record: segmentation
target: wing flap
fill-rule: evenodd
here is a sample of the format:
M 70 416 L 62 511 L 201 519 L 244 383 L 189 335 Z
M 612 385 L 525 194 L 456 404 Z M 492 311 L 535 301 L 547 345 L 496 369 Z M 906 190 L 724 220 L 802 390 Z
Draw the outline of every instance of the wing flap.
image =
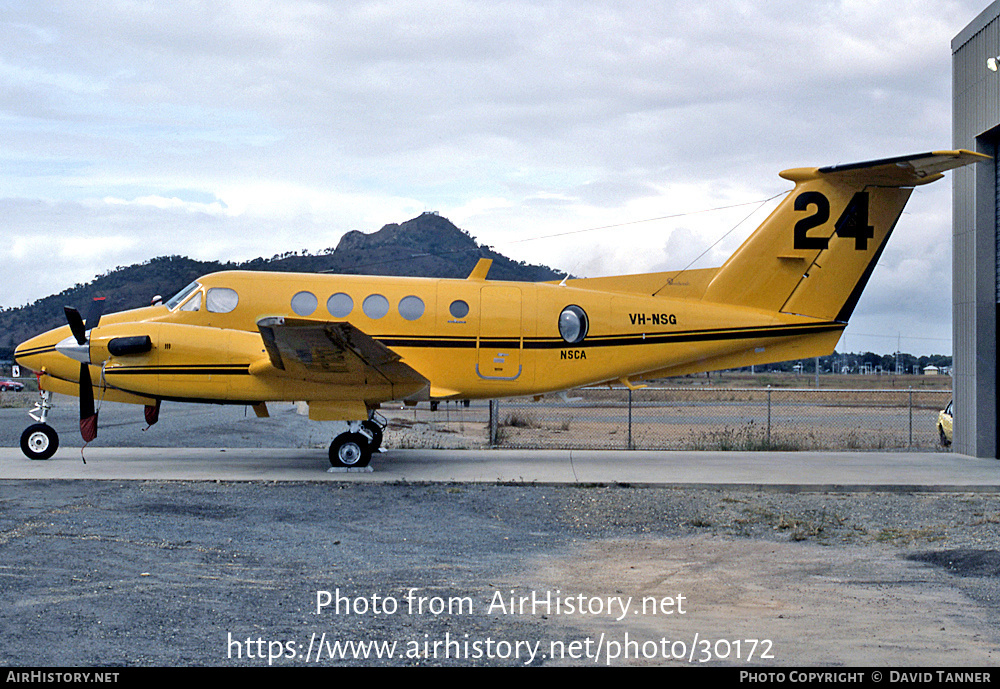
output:
M 377 375 L 390 384 L 427 385 L 428 381 L 418 372 L 403 362 L 398 354 L 348 322 L 327 322 L 277 317 L 259 319 L 257 325 L 272 366 L 289 374 L 316 380 L 327 380 L 340 383 L 355 379 L 365 380 Z

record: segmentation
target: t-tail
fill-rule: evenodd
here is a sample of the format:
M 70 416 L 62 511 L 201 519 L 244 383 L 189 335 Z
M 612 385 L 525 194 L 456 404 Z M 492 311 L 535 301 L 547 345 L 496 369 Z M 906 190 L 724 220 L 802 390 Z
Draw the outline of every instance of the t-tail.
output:
M 794 189 L 717 272 L 704 293 L 704 300 L 844 323 L 848 320 L 914 187 L 940 179 L 945 171 L 989 158 L 984 155 L 962 150 L 926 153 L 822 168 L 799 168 L 784 171 L 779 175 L 795 183 Z

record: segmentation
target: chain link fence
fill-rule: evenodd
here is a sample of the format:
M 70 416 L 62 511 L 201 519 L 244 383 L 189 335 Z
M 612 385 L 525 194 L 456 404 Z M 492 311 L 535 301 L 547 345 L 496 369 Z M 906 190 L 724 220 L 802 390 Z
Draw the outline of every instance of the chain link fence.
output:
M 413 410 L 387 414 L 392 428 L 412 430 L 423 423 L 434 438 L 418 442 L 403 440 L 399 447 L 483 447 L 531 449 L 640 449 L 715 450 L 922 450 L 943 449 L 937 429 L 938 412 L 946 407 L 952 393 L 948 390 L 904 389 L 835 389 L 647 387 L 634 390 L 623 388 L 588 388 L 538 399 L 520 398 L 442 405 L 434 412 Z

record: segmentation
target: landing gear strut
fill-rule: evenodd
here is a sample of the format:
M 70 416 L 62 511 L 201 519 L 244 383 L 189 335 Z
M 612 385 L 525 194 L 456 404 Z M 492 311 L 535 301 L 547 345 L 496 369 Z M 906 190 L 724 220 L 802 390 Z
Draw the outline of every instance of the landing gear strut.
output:
M 372 453 L 378 452 L 384 437 L 384 430 L 388 423 L 385 418 L 373 411 L 370 418 L 362 423 L 362 428 L 371 434 L 370 444 L 370 449 Z
M 29 414 L 37 423 L 30 426 L 22 433 L 20 440 L 21 449 L 27 458 L 34 460 L 46 460 L 53 456 L 59 445 L 58 435 L 54 429 L 47 424 L 47 417 L 51 406 L 52 393 L 44 390 L 41 394 L 41 399 L 36 405 L 32 412 L 39 412 Z

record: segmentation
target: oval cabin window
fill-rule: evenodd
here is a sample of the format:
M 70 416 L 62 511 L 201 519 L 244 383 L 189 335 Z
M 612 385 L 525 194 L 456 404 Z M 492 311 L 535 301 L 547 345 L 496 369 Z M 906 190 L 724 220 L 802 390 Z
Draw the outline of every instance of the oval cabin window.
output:
M 399 304 L 399 313 L 405 320 L 414 321 L 418 319 L 423 315 L 425 308 L 424 302 L 418 296 L 407 296 L 402 299 Z
M 293 296 L 291 302 L 291 308 L 297 315 L 304 316 L 308 316 L 315 312 L 318 304 L 318 301 L 315 295 L 307 291 L 302 291 Z
M 389 302 L 383 295 L 377 294 L 372 294 L 365 298 L 362 305 L 362 309 L 366 316 L 372 319 L 379 319 L 385 316 L 389 310 Z
M 348 295 L 344 293 L 338 293 L 331 296 L 327 302 L 327 308 L 330 315 L 336 318 L 345 318 L 350 314 L 354 307 L 353 299 Z

